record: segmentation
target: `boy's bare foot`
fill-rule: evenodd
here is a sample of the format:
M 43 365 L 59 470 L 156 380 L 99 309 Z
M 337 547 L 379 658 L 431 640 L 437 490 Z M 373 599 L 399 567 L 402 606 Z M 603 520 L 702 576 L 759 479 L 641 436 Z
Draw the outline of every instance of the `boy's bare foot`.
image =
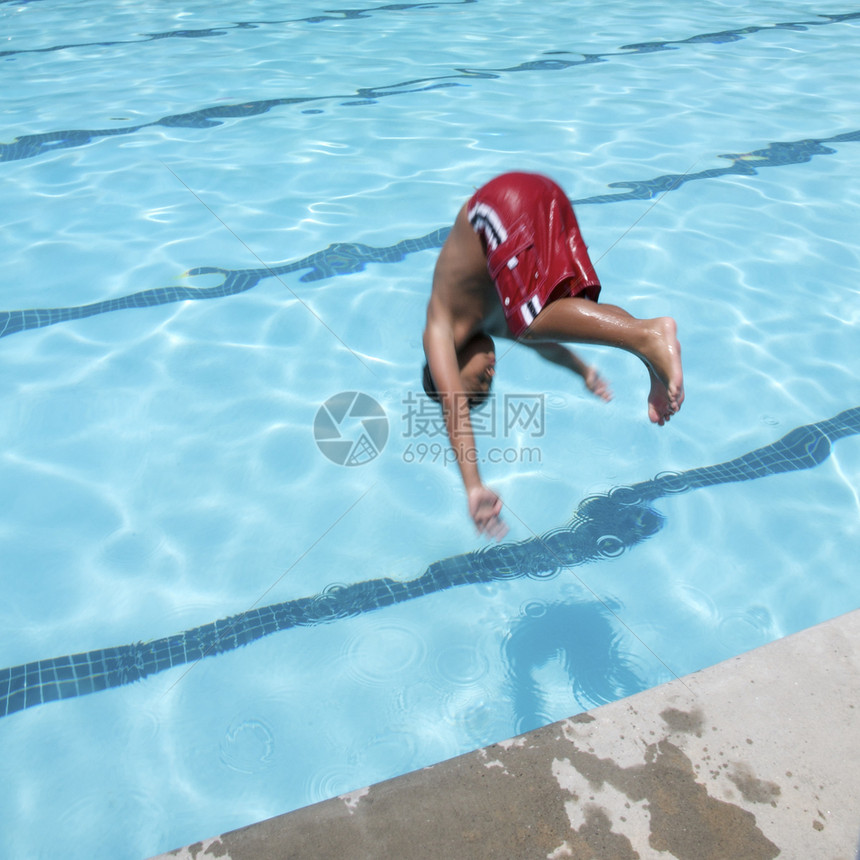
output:
M 612 401 L 612 392 L 608 383 L 593 366 L 589 366 L 586 371 L 583 378 L 587 389 L 598 397 L 607 402 Z
M 656 329 L 654 344 L 643 357 L 648 367 L 651 380 L 651 387 L 648 399 L 649 420 L 661 426 L 667 421 L 680 409 L 685 397 L 680 345 L 676 335 L 676 323 L 671 317 L 662 317 L 653 321 Z
M 676 411 L 671 408 L 666 387 L 659 378 L 655 375 L 654 371 L 649 368 L 649 373 L 651 382 L 651 386 L 648 399 L 648 410 L 649 418 L 652 422 L 662 426 L 669 420 L 672 414 Z

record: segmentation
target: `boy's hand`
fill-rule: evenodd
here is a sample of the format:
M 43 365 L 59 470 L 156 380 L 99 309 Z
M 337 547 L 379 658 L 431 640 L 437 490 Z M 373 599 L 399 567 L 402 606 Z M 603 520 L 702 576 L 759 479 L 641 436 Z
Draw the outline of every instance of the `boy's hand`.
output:
M 498 541 L 502 539 L 508 532 L 508 527 L 499 516 L 502 508 L 502 501 L 495 492 L 482 485 L 470 491 L 468 495 L 469 512 L 479 532 Z
M 612 401 L 612 393 L 608 382 L 602 378 L 594 366 L 589 366 L 584 370 L 583 377 L 587 389 L 606 402 Z

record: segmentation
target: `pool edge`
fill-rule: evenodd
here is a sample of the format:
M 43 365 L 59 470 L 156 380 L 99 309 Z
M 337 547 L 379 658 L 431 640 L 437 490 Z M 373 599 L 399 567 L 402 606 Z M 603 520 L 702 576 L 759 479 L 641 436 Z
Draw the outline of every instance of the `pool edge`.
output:
M 309 806 L 154 858 L 242 860 L 299 857 L 379 858 L 588 857 L 610 858 L 663 857 L 827 857 L 831 860 L 855 860 L 860 824 L 860 610 L 856 610 L 698 672 L 520 736 L 340 797 Z

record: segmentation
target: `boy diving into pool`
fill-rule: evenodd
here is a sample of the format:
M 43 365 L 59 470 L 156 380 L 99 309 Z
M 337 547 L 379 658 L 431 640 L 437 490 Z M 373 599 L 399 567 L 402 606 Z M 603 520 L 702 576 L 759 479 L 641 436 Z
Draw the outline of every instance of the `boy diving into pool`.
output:
M 487 397 L 495 371 L 494 336 L 509 337 L 535 349 L 541 356 L 582 376 L 587 388 L 605 401 L 612 398 L 608 386 L 595 370 L 562 344 L 572 342 L 621 348 L 639 357 L 648 369 L 651 384 L 647 407 L 650 420 L 661 426 L 679 410 L 684 399 L 681 353 L 673 318 L 637 319 L 619 307 L 597 303 L 601 286 L 591 263 L 571 205 L 561 188 L 545 176 L 527 173 L 506 173 L 483 185 L 461 209 L 437 259 L 423 338 L 425 355 L 424 386 L 428 394 L 441 403 L 447 431 L 466 490 L 470 514 L 479 532 L 500 540 L 508 530 L 500 516 L 502 503 L 497 494 L 483 484 L 477 465 L 477 453 L 468 409 Z

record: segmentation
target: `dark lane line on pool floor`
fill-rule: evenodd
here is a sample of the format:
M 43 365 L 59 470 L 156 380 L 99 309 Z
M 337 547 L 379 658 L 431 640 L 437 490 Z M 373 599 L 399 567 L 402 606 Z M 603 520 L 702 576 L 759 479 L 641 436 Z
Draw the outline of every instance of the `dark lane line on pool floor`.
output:
M 305 283 L 361 272 L 370 263 L 398 263 L 410 254 L 441 247 L 451 228 L 437 229 L 421 237 L 402 240 L 390 246 L 376 247 L 360 243 L 336 243 L 299 260 L 283 264 L 257 268 L 232 270 L 214 266 L 200 266 L 189 270 L 183 277 L 223 275 L 222 283 L 211 287 L 191 287 L 175 286 L 154 288 L 115 298 L 79 306 L 0 311 L 0 338 L 25 331 L 121 310 L 150 307 L 185 301 L 210 300 L 236 295 L 251 289 L 267 278 L 275 277 L 297 298 L 296 293 L 281 279 L 284 275 L 307 270 L 298 280 Z M 759 169 L 807 163 L 816 155 L 834 155 L 838 151 L 827 144 L 860 142 L 860 129 L 825 138 L 769 143 L 766 148 L 740 154 L 724 154 L 717 157 L 730 160 L 730 165 L 680 174 L 668 174 L 645 180 L 613 182 L 607 187 L 627 190 L 621 192 L 571 200 L 574 206 L 603 204 L 652 199 L 679 188 L 692 181 L 716 179 L 732 175 L 757 176 Z
M 732 44 L 752 34 L 780 29 L 800 33 L 809 28 L 860 19 L 860 12 L 840 15 L 821 15 L 822 21 L 792 22 L 750 27 L 698 35 L 681 40 L 648 42 L 623 46 L 616 51 L 592 54 L 554 50 L 545 53 L 553 59 L 530 60 L 511 67 L 480 69 L 458 68 L 452 73 L 372 87 L 359 87 L 353 93 L 274 98 L 219 105 L 166 116 L 153 121 L 130 126 L 101 129 L 60 130 L 16 137 L 11 143 L 0 143 L 0 163 L 35 158 L 65 149 L 81 147 L 105 138 L 131 135 L 146 129 L 156 127 L 202 129 L 213 129 L 223 125 L 223 120 L 236 120 L 259 116 L 279 107 L 317 104 L 304 113 L 322 113 L 320 105 L 331 101 L 349 107 L 363 107 L 377 104 L 382 98 L 432 91 L 442 88 L 468 86 L 461 82 L 500 78 L 505 75 L 526 72 L 556 72 L 608 62 L 614 59 L 677 49 L 682 46 L 696 46 L 704 44 Z M 566 54 L 577 56 L 576 60 L 560 59 Z
M 661 498 L 728 483 L 742 482 L 816 467 L 828 458 L 836 441 L 860 433 L 860 405 L 826 420 L 798 427 L 775 442 L 726 462 L 676 473 L 665 473 L 643 482 L 582 500 L 569 524 L 525 541 L 495 545 L 434 562 L 416 580 L 400 581 L 385 578 L 329 587 L 317 595 L 256 608 L 165 638 L 38 661 L 0 670 L 0 717 L 35 706 L 130 684 L 156 673 L 228 652 L 271 634 L 288 629 L 334 622 L 456 587 L 522 578 L 547 579 L 585 563 L 614 558 L 659 532 L 666 518 L 649 504 Z M 611 603 L 596 596 L 592 609 L 618 617 Z M 617 664 L 607 665 L 606 681 L 625 667 L 621 655 Z M 600 690 L 597 678 L 591 684 Z
M 114 47 L 130 45 L 144 45 L 169 39 L 193 39 L 197 40 L 232 35 L 232 31 L 244 31 L 302 23 L 319 24 L 331 22 L 336 23 L 367 20 L 386 12 L 404 12 L 434 10 L 440 7 L 471 5 L 479 0 L 440 0 L 442 2 L 402 3 L 359 9 L 328 10 L 320 14 L 305 17 L 270 20 L 254 20 L 230 23 L 203 28 L 188 28 L 152 33 L 138 34 L 138 38 L 105 40 L 0 51 L 0 59 L 14 57 L 19 55 L 63 52 L 96 47 Z M 6 2 L 22 5 L 21 0 L 0 0 L 0 7 Z M 813 25 L 831 22 L 809 22 Z

